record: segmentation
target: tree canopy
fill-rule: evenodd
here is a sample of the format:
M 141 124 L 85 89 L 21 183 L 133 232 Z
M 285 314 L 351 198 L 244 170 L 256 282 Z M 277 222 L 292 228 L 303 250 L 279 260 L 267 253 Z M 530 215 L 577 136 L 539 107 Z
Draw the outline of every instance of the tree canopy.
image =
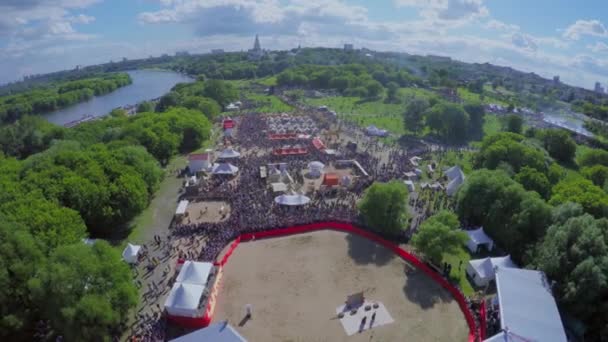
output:
M 387 183 L 374 182 L 366 191 L 358 206 L 359 210 L 363 217 L 367 225 L 374 229 L 389 233 L 393 233 L 398 232 L 404 228 L 409 216 L 407 204 L 408 198 L 408 192 L 406 186 L 401 182 L 395 180 Z
M 465 232 L 459 229 L 459 222 L 457 217 L 454 213 L 444 210 L 430 217 L 422 223 L 417 232 L 413 236 L 411 242 L 415 249 L 424 254 L 428 259 L 436 264 L 441 263 L 443 253 L 454 253 L 465 244 L 468 238 Z

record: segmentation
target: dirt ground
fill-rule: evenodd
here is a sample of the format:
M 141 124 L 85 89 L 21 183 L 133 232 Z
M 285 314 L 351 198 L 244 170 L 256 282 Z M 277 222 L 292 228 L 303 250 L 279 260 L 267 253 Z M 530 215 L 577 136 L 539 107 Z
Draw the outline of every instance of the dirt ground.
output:
M 225 267 L 214 322 L 227 320 L 249 341 L 361 341 L 466 341 L 469 329 L 457 303 L 448 293 L 421 272 L 416 270 L 391 252 L 368 240 L 355 235 L 332 231 L 323 231 L 294 236 L 262 240 L 240 244 Z M 336 308 L 344 302 L 347 295 L 363 290 L 368 300 L 383 302 L 396 322 L 348 337 L 336 316 Z M 244 321 L 245 304 L 253 305 L 253 319 Z
M 303 177 L 304 181 L 302 188 L 309 192 L 315 191 L 320 189 L 323 182 L 323 174 L 328 173 L 332 173 L 337 175 L 339 180 L 344 176 L 353 177 L 353 172 L 351 168 L 342 168 L 338 169 L 333 165 L 326 165 L 320 177 L 314 178 L 309 177 L 308 175 L 310 171 L 307 169 L 301 170 L 300 172 Z
M 229 203 L 221 201 L 204 201 L 200 202 L 191 202 L 188 204 L 187 211 L 188 215 L 182 219 L 182 224 L 193 223 L 193 224 L 198 223 L 220 222 L 228 219 L 231 211 L 231 207 Z M 222 207 L 223 209 L 223 216 L 222 213 Z

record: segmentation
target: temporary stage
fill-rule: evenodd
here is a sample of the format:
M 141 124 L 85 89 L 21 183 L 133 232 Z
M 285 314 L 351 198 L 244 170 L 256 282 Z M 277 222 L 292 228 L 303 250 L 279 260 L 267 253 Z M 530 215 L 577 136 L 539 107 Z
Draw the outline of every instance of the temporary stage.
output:
M 277 148 L 273 150 L 273 154 L 276 155 L 280 156 L 285 155 L 303 155 L 308 154 L 308 149 L 303 147 L 285 147 L 283 148 Z

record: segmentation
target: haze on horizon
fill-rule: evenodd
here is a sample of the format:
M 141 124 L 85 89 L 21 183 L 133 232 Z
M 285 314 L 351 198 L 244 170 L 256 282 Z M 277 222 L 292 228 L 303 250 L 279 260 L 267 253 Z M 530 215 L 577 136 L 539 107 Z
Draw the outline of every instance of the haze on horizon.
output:
M 201 53 L 216 49 L 238 51 L 250 48 L 255 34 L 259 34 L 264 48 L 273 50 L 315 46 L 340 47 L 346 43 L 375 50 L 441 55 L 468 62 L 487 62 L 537 74 L 549 78 L 558 74 L 565 83 L 590 88 L 598 81 L 605 85 L 608 79 L 608 4 L 599 0 L 585 1 L 584 5 L 565 0 L 508 1 L 488 0 L 380 0 L 372 2 L 359 0 L 145 0 L 1 0 L 0 8 L 0 84 L 17 80 L 25 75 L 49 72 L 128 58 L 141 58 L 182 51 Z

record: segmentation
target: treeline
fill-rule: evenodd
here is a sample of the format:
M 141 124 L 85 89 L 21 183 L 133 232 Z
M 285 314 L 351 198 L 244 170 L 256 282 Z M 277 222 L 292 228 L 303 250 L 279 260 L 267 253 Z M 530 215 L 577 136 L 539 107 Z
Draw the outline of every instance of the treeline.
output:
M 85 101 L 95 96 L 105 94 L 111 92 L 120 87 L 130 84 L 132 81 L 129 75 L 125 73 L 119 73 L 117 74 L 108 74 L 97 77 L 65 82 L 59 82 L 43 88 L 30 90 L 19 94 L 0 97 L 0 122 L 7 123 L 13 122 L 26 115 L 36 115 L 63 108 L 73 104 Z
M 577 100 L 572 103 L 572 109 L 578 112 L 584 113 L 584 114 L 602 121 L 608 121 L 608 100 L 598 101 L 590 102 L 592 101 Z
M 181 83 L 174 86 L 170 92 L 161 97 L 154 110 L 161 112 L 173 107 L 183 107 L 200 111 L 210 120 L 214 120 L 229 103 L 237 100 L 239 95 L 237 89 L 230 83 L 219 80 L 212 79 L 205 81 L 198 81 L 191 83 Z M 142 108 L 138 108 L 138 111 L 148 111 L 152 109 L 151 105 Z
M 2 150 L 12 152 L 22 160 L 0 153 L 0 284 L 0 302 L 0 339 L 8 341 L 53 340 L 60 336 L 69 341 L 110 340 L 122 332 L 129 311 L 137 302 L 137 290 L 133 285 L 131 272 L 116 250 L 100 239 L 91 246 L 82 242 L 85 237 L 121 238 L 128 230 L 127 223 L 147 206 L 163 175 L 161 167 L 172 155 L 197 149 L 209 137 L 211 125 L 201 112 L 182 108 L 172 108 L 162 113 L 143 113 L 129 117 L 116 114 L 101 120 L 85 123 L 71 129 L 51 128 L 39 118 L 26 117 L 2 130 L 15 132 L 13 144 L 6 144 L 10 139 L 3 141 Z M 33 148 L 28 143 L 34 137 L 41 138 L 40 144 Z
M 377 97 L 384 91 L 385 87 L 393 90 L 399 87 L 407 87 L 422 82 L 417 77 L 413 76 L 405 70 L 376 63 L 377 64 L 348 64 L 336 66 L 301 65 L 284 71 L 277 75 L 277 84 L 283 86 L 294 86 L 309 87 L 317 89 L 334 89 L 346 96 L 367 97 Z
M 472 226 L 481 225 L 500 247 L 504 248 L 520 265 L 543 270 L 556 284 L 554 291 L 560 304 L 574 315 L 587 323 L 592 337 L 606 334 L 608 307 L 596 304 L 605 301 L 608 295 L 608 184 L 608 151 L 587 148 L 575 161 L 576 145 L 568 133 L 562 130 L 538 130 L 524 136 L 512 133 L 500 133 L 484 138 L 475 160 L 475 166 L 478 170 L 467 176 L 467 180 L 457 194 L 457 210 L 461 220 Z

